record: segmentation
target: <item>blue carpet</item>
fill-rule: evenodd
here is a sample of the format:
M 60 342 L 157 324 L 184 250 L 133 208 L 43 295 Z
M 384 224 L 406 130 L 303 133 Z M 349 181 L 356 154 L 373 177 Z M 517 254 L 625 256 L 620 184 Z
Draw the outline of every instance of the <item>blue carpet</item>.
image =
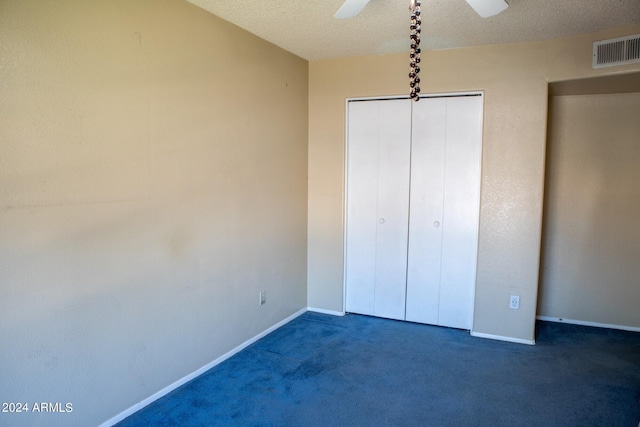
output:
M 537 323 L 537 345 L 531 346 L 474 338 L 465 331 L 355 315 L 337 317 L 308 312 L 268 335 L 216 367 L 122 421 L 118 426 L 488 426 L 637 426 L 640 419 L 640 334 L 636 333 L 545 322 Z

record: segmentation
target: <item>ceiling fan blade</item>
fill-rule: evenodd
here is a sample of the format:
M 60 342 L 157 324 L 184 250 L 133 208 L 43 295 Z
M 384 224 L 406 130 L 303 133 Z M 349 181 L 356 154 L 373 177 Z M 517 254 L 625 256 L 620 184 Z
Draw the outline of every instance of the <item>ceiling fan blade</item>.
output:
M 507 9 L 508 5 L 505 0 L 466 0 L 469 5 L 483 18 L 494 16 Z
M 360 14 L 360 13 L 369 2 L 371 0 L 346 0 L 339 10 L 338 10 L 334 16 L 335 18 L 342 19 L 352 18 Z

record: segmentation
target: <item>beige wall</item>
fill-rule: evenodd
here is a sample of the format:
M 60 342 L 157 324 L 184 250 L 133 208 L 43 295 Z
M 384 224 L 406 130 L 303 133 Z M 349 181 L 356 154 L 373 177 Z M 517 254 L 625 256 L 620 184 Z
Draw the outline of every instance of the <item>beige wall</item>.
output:
M 72 414 L 0 414 L 0 424 L 86 426 L 99 424 L 208 363 L 306 306 L 307 130 L 308 63 L 181 0 L 52 1 L 12 0 L 0 2 L 0 344 L 0 400 L 4 402 L 72 402 Z M 258 306 L 258 292 L 267 289 L 267 305 Z
M 345 97 L 406 94 L 406 54 L 314 62 L 310 64 L 179 0 L 116 0 L 111 2 L 10 0 L 0 2 L 0 341 L 0 395 L 2 401 L 73 402 L 73 414 L 4 416 L 12 425 L 93 425 L 110 418 L 305 306 L 342 311 L 342 218 Z M 481 332 L 530 340 L 536 303 L 546 126 L 547 82 L 640 69 L 637 65 L 594 71 L 590 68 L 591 40 L 640 32 L 637 27 L 551 42 L 426 52 L 422 75 L 424 92 L 485 90 L 485 116 L 479 268 L 474 329 Z M 521 294 L 521 310 L 513 311 L 506 308 L 509 293 Z M 268 290 L 267 306 L 257 306 L 260 289 Z
M 548 82 L 575 79 L 605 74 L 640 70 L 638 64 L 594 71 L 591 67 L 592 41 L 640 32 L 640 26 L 626 28 L 553 41 L 424 52 L 421 66 L 422 92 L 429 93 L 483 90 L 485 94 L 482 188 L 478 266 L 474 324 L 474 332 L 526 341 L 533 340 L 537 298 L 545 156 Z M 343 310 L 343 168 L 344 160 L 345 98 L 406 94 L 408 83 L 408 60 L 405 54 L 318 61 L 309 63 L 309 203 L 308 290 L 309 306 L 338 311 Z M 510 294 L 520 295 L 520 310 L 509 310 L 508 304 Z
M 553 96 L 550 104 L 544 225 L 538 315 L 640 328 L 640 287 L 637 282 L 640 275 L 640 168 L 640 139 L 640 93 L 624 94 Z

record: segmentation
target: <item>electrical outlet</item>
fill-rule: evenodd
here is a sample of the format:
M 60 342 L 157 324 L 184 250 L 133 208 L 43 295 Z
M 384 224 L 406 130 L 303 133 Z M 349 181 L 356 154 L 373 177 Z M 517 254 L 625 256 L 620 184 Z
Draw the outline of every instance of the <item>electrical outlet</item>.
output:
M 259 300 L 260 305 L 264 305 L 266 302 L 266 290 L 261 290 L 259 294 L 260 299 Z
M 519 296 L 511 295 L 510 297 L 509 308 L 512 309 L 519 309 Z

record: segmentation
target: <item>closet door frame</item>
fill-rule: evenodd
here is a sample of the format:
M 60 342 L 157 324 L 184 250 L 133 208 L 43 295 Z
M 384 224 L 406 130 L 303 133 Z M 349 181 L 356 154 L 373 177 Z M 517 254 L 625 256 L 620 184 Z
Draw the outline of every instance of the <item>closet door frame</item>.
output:
M 343 173 L 343 204 L 342 208 L 343 228 L 343 295 L 342 314 L 346 314 L 347 296 L 347 274 L 346 270 L 347 260 L 347 226 L 348 228 L 347 216 L 348 190 L 349 192 L 348 179 L 349 173 L 348 169 L 349 159 L 349 103 L 356 101 L 377 101 L 410 99 L 406 94 L 401 96 L 356 97 L 354 98 L 345 98 L 344 154 Z M 481 96 L 483 100 L 483 117 L 484 115 L 484 91 L 466 91 L 464 92 L 451 92 L 427 94 L 420 95 L 420 98 L 435 98 L 450 97 L 473 96 Z M 480 198 L 481 196 L 482 174 L 482 161 L 484 148 L 482 143 L 480 158 Z M 478 232 L 479 230 L 479 224 L 481 204 L 481 198 L 477 216 Z M 477 285 L 477 251 L 476 254 L 476 278 L 475 282 Z M 474 286 L 473 298 L 475 301 L 475 296 L 476 286 Z M 473 319 L 474 314 L 472 309 L 471 315 Z

